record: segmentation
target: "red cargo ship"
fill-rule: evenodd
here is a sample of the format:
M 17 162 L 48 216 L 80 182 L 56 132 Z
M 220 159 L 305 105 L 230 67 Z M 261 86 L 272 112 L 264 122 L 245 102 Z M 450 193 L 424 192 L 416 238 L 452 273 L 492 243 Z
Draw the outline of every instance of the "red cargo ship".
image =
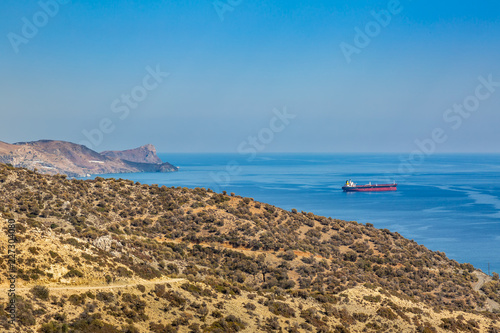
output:
M 366 185 L 357 185 L 350 180 L 347 180 L 345 186 L 342 187 L 342 188 L 344 192 L 361 192 L 382 191 L 396 191 L 397 189 L 397 185 L 396 183 L 392 184 L 377 184 L 373 185 L 370 183 Z

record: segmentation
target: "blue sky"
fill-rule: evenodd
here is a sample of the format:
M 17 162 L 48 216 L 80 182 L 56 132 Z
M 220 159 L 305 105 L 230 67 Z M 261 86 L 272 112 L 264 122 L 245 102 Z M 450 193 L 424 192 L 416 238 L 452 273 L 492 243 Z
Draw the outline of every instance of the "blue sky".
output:
M 258 139 L 263 152 L 408 152 L 418 148 L 414 140 L 432 140 L 432 131 L 441 128 L 447 140 L 435 143 L 437 152 L 498 152 L 500 113 L 500 87 L 479 87 L 486 81 L 500 82 L 500 5 L 497 1 L 458 2 L 404 1 L 278 1 L 258 2 L 245 0 L 197 1 L 105 1 L 3 0 L 0 5 L 0 79 L 2 117 L 0 141 L 12 142 L 42 139 L 56 139 L 88 143 L 94 150 L 123 149 L 153 142 L 161 152 L 235 152 L 251 136 Z M 464 115 L 446 112 L 455 104 L 473 103 L 476 89 L 490 94 Z M 266 137 L 277 110 L 285 110 L 296 117 Z M 372 27 L 367 45 L 356 47 L 356 34 Z M 391 22 L 378 23 L 373 13 L 389 13 Z M 348 45 L 358 49 L 347 58 L 340 45 Z M 127 105 L 122 98 L 133 93 L 140 98 Z M 148 76 L 154 70 L 161 72 L 160 82 Z M 26 25 L 33 25 L 37 31 L 30 30 Z M 150 89 L 143 88 L 145 79 Z M 397 13 L 389 10 L 398 7 Z

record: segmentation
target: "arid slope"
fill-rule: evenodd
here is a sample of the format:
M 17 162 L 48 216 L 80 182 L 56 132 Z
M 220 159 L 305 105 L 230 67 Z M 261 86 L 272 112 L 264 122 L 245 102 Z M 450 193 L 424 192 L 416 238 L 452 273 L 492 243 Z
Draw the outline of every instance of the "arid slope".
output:
M 498 332 L 500 328 L 498 310 L 500 283 L 476 270 L 469 264 L 461 264 L 388 230 L 379 230 L 371 226 L 319 216 L 310 213 L 284 210 L 255 200 L 202 189 L 172 188 L 145 185 L 125 180 L 68 180 L 61 176 L 48 176 L 0 164 L 0 209 L 4 219 L 15 219 L 17 227 L 17 324 L 9 326 L 7 313 L 0 306 L 0 328 L 23 332 L 74 332 L 444 332 Z M 2 290 L 8 289 L 6 256 L 0 261 Z M 6 253 L 7 236 L 5 227 L 0 236 L 0 251 Z M 6 292 L 1 292 L 0 300 L 4 305 L 8 301 Z

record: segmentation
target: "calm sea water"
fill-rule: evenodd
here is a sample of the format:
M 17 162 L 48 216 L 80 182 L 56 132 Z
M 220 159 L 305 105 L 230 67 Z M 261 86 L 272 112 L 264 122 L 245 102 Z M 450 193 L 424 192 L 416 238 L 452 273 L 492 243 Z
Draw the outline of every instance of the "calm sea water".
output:
M 288 210 L 295 208 L 300 211 L 312 212 L 329 217 L 374 224 L 378 228 L 388 228 L 433 250 L 445 252 L 449 257 L 460 262 L 468 262 L 488 273 L 488 262 L 492 271 L 500 272 L 500 155 L 434 155 L 427 158 L 410 173 L 401 168 L 402 160 L 408 155 L 384 154 L 375 155 L 359 154 L 344 155 L 334 154 L 261 154 L 251 161 L 245 156 L 234 154 L 159 154 L 162 159 L 180 167 L 180 172 L 163 174 L 151 173 L 108 175 L 103 176 L 128 179 L 143 183 L 173 186 L 211 188 L 219 192 L 223 190 L 272 204 Z M 398 182 L 398 192 L 344 193 L 340 188 L 347 178 L 359 184 L 372 183 Z

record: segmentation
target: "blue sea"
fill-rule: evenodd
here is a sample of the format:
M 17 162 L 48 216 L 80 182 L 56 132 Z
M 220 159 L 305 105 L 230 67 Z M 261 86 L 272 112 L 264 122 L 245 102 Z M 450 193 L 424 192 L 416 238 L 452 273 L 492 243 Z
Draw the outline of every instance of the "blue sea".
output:
M 462 262 L 468 262 L 488 274 L 488 263 L 491 271 L 500 272 L 500 155 L 487 155 L 475 154 L 465 155 L 437 154 L 408 161 L 408 154 L 259 154 L 252 160 L 248 156 L 236 154 L 159 154 L 160 158 L 180 167 L 180 171 L 173 173 L 149 173 L 106 175 L 102 176 L 129 179 L 143 183 L 171 186 L 212 188 L 219 193 L 223 190 L 264 202 L 289 210 L 293 208 L 329 217 L 364 223 L 372 223 L 378 228 L 386 228 L 424 245 L 432 250 L 445 252 L 449 258 Z M 348 178 L 359 184 L 397 182 L 398 190 L 393 192 L 345 193 L 340 189 Z

